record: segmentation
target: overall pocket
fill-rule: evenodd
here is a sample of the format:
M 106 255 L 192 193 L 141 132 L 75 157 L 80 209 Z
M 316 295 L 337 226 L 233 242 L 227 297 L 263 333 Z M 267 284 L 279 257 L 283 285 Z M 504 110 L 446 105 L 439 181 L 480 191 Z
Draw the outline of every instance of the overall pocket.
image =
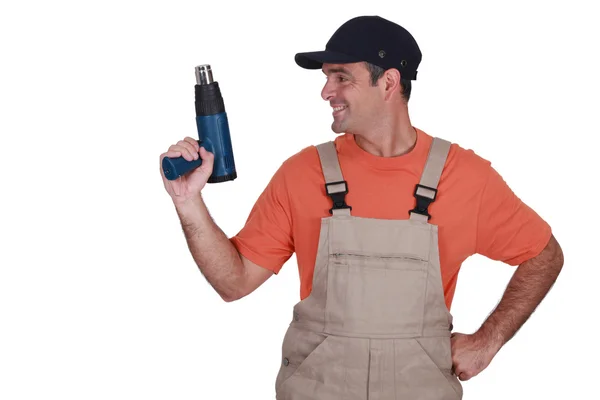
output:
M 412 335 L 420 334 L 422 328 L 428 260 L 410 254 L 389 256 L 348 253 L 330 254 L 328 269 L 326 315 L 326 328 L 328 332 L 342 332 L 361 335 L 383 335 L 391 333 Z
M 277 376 L 275 385 L 276 393 L 280 391 L 284 383 L 294 376 L 300 368 L 310 362 L 310 359 L 314 357 L 320 347 L 324 344 L 327 339 L 327 335 L 317 333 L 290 325 L 284 337 L 282 345 L 282 350 L 281 365 Z
M 367 387 L 361 387 L 357 392 L 356 385 L 360 386 L 360 382 L 348 382 L 348 377 L 358 372 L 352 365 L 362 366 L 364 370 L 358 374 L 367 377 L 367 358 L 362 356 L 360 349 L 368 349 L 366 342 L 362 342 L 360 346 L 354 347 L 348 342 L 348 338 L 332 336 L 326 336 L 312 332 L 304 331 L 305 336 L 297 338 L 304 341 L 298 342 L 298 350 L 302 355 L 288 364 L 287 369 L 291 366 L 290 370 L 282 372 L 276 388 L 276 399 L 283 400 L 330 399 L 357 398 L 364 393 Z M 368 351 L 363 354 L 368 356 Z
M 452 372 L 452 366 L 451 343 L 449 337 L 424 337 L 411 340 L 416 350 L 420 355 L 419 359 L 430 373 L 439 377 L 443 377 L 444 383 L 440 380 L 440 385 L 445 385 L 450 391 L 448 391 L 448 398 L 458 400 L 462 399 L 463 393 L 462 386 L 457 378 Z

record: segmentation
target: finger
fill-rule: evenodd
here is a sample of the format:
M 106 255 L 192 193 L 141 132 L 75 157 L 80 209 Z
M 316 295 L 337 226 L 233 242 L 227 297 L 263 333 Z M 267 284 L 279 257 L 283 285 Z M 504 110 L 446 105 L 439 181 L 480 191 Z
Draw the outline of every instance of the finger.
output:
M 455 362 L 454 361 L 451 369 L 453 373 L 457 376 L 458 376 L 463 372 L 459 365 Z
M 199 157 L 198 152 L 195 146 L 191 143 L 185 140 L 183 140 L 176 143 L 180 146 L 184 148 L 189 151 L 190 155 L 192 155 L 193 159 L 198 159 Z
M 183 154 L 181 153 L 183 152 L 179 151 L 170 150 L 165 153 L 165 154 L 166 157 L 173 158 L 179 157 Z
M 200 145 L 199 147 L 198 141 L 190 137 L 187 137 L 183 140 L 186 142 L 192 144 L 192 147 L 193 145 L 195 151 L 198 152 Z
M 188 161 L 191 161 L 195 159 L 193 153 L 187 148 L 178 144 L 177 145 L 173 145 L 169 147 L 169 152 L 179 152 L 182 157 Z

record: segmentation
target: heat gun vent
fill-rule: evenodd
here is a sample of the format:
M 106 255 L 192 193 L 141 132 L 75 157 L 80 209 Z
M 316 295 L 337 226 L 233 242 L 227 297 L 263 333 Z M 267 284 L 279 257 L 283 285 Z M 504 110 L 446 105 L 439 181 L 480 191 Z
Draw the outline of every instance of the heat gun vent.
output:
M 196 116 L 204 116 L 217 114 L 225 112 L 224 102 L 217 82 L 205 85 L 195 85 L 195 100 Z

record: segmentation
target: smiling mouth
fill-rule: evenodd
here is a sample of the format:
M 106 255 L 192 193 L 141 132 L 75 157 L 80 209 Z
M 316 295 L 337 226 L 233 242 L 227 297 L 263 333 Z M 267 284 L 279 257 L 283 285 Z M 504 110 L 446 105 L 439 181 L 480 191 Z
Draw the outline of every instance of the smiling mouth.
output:
M 340 106 L 338 107 L 334 107 L 333 110 L 333 115 L 336 115 L 340 113 L 347 108 L 349 107 L 347 106 Z

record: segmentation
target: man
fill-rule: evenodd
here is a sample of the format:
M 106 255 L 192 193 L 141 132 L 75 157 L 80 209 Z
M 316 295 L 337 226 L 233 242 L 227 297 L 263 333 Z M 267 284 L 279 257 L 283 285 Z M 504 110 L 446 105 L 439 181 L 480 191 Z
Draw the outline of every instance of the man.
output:
M 488 161 L 457 145 L 431 136 L 411 125 L 407 104 L 422 56 L 413 36 L 402 27 L 383 18 L 370 16 L 350 19 L 333 34 L 324 51 L 296 54 L 296 64 L 307 69 L 321 69 L 327 78 L 321 96 L 333 109 L 332 130 L 339 135 L 335 140 L 303 149 L 283 163 L 255 204 L 243 229 L 229 240 L 212 221 L 200 193 L 212 171 L 213 156 L 189 137 L 170 147 L 162 156 L 204 159 L 201 168 L 173 182 L 162 178 L 180 217 L 190 251 L 205 277 L 226 302 L 247 296 L 281 268 L 295 251 L 301 278 L 300 298 L 282 344 L 282 361 L 275 385 L 277 399 L 462 399 L 461 380 L 468 380 L 486 368 L 500 348 L 515 334 L 548 292 L 563 266 L 562 252 L 548 224 L 512 192 Z M 449 311 L 461 262 L 475 253 L 518 266 L 498 306 L 474 335 L 452 333 L 452 318 Z

